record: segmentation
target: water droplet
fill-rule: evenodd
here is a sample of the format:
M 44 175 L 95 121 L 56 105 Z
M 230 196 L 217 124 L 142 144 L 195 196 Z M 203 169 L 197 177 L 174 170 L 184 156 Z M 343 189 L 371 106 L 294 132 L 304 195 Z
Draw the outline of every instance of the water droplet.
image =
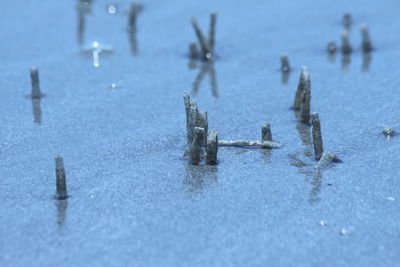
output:
M 107 7 L 107 11 L 108 13 L 113 15 L 117 13 L 117 5 L 115 4 L 108 4 Z
M 96 49 L 98 49 L 99 45 L 100 44 L 96 41 L 95 41 L 92 43 L 92 47 Z
M 95 50 L 94 52 L 93 50 L 93 64 L 95 68 L 96 66 L 96 68 L 100 66 L 99 57 L 99 53 L 101 53 Z
M 113 50 L 111 46 L 103 44 L 97 41 L 94 41 L 88 45 L 84 46 L 83 49 L 84 52 L 91 52 L 95 51 L 100 52 L 112 52 Z
M 348 229 L 342 228 L 339 233 L 339 234 L 345 236 L 350 234 L 348 233 L 350 233 Z
M 120 86 L 120 85 L 116 83 L 112 83 L 109 85 L 109 89 L 114 90 L 115 90 L 121 87 Z
M 320 221 L 319 222 L 320 226 L 325 227 L 327 224 L 327 222 L 322 220 Z
M 107 45 L 102 44 L 97 41 L 93 41 L 93 42 L 83 48 L 82 51 L 86 53 L 91 53 L 93 57 L 93 64 L 96 68 L 100 66 L 100 54 L 103 54 L 112 53 L 113 51 L 111 47 Z

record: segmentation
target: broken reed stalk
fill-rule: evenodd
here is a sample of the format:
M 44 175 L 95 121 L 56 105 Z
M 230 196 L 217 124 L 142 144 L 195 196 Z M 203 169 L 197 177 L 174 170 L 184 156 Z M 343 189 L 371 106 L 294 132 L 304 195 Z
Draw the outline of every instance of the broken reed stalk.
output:
M 189 48 L 189 55 L 190 59 L 197 59 L 199 56 L 199 52 L 197 46 L 197 44 L 195 43 L 190 43 Z
M 211 165 L 216 164 L 217 160 L 218 141 L 217 132 L 215 131 L 208 131 L 208 116 L 206 111 L 199 111 L 197 107 L 197 103 L 190 100 L 190 96 L 185 92 L 183 97 L 185 106 L 186 114 L 187 138 L 187 144 L 188 144 L 186 152 L 188 152 L 190 157 L 191 164 L 198 165 L 201 160 L 203 154 L 206 152 L 206 163 Z
M 196 102 L 190 102 L 189 116 L 189 120 L 188 125 L 189 125 L 188 132 L 188 143 L 191 144 L 193 140 L 194 134 L 194 129 L 195 127 L 199 127 L 203 128 L 207 133 L 208 129 L 208 117 L 207 112 L 203 112 L 198 110 Z M 201 145 L 204 146 L 206 145 L 206 136 L 203 136 L 203 139 Z
M 56 199 L 60 200 L 65 199 L 68 197 L 67 193 L 67 189 L 65 171 L 63 162 L 63 158 L 61 156 L 57 156 L 55 159 L 56 169 Z
M 302 95 L 302 99 L 300 111 L 300 119 L 302 123 L 304 123 L 308 124 L 310 120 L 311 101 L 311 92 L 310 87 L 306 87 L 303 92 Z
M 312 131 L 313 142 L 314 156 L 316 160 L 320 160 L 324 151 L 323 150 L 323 143 L 322 139 L 320 122 L 319 115 L 318 113 L 312 113 L 311 117 Z
M 373 50 L 373 47 L 370 40 L 368 27 L 364 24 L 360 27 L 362 39 L 362 49 L 364 53 L 367 53 Z
M 31 96 L 33 99 L 37 99 L 41 97 L 42 95 L 40 89 L 40 85 L 38 69 L 36 67 L 32 67 L 30 70 L 31 84 Z
M 194 128 L 196 127 L 196 123 L 198 115 L 198 111 L 197 104 L 196 102 L 191 102 L 189 113 L 189 128 L 188 137 L 189 137 L 188 141 L 189 145 L 192 144 L 194 136 Z
M 208 117 L 207 112 L 203 112 L 198 110 L 196 101 L 190 101 L 190 96 L 186 93 L 183 95 L 186 113 L 187 136 L 188 146 L 192 143 L 194 135 L 194 128 L 196 127 L 200 127 L 204 128 L 207 133 L 208 129 Z M 206 142 L 206 140 L 205 142 L 206 136 L 201 144 L 205 146 Z
M 272 141 L 272 135 L 271 128 L 269 123 L 264 123 L 262 126 L 261 131 L 262 141 Z
M 328 41 L 327 49 L 328 53 L 332 54 L 336 53 L 337 47 L 336 48 L 336 43 L 334 41 L 330 41 L 329 43 Z
M 80 45 L 82 44 L 84 39 L 85 23 L 85 12 L 84 7 L 82 3 L 81 2 L 78 6 L 78 41 Z
M 208 123 L 208 115 L 206 111 L 198 111 L 196 118 L 196 122 L 195 126 L 198 127 L 200 127 L 204 129 L 205 133 L 203 136 L 203 139 L 201 144 L 204 148 L 206 146 L 207 142 Z
M 189 150 L 190 152 L 190 156 L 191 164 L 194 165 L 198 165 L 201 159 L 202 147 L 203 147 L 202 144 L 204 137 L 205 133 L 205 129 L 200 127 L 195 127 L 194 130 L 194 134 L 192 143 Z
M 212 53 L 210 49 L 208 41 L 207 41 L 197 23 L 196 19 L 194 18 L 192 18 L 191 22 L 194 29 L 200 45 L 202 58 L 204 60 L 210 60 L 212 57 Z
M 213 53 L 215 44 L 215 30 L 216 26 L 217 14 L 213 12 L 213 13 L 210 14 L 210 21 L 209 36 L 209 40 L 208 38 L 209 44 L 209 48 L 211 53 Z
M 281 71 L 284 72 L 290 72 L 290 66 L 289 62 L 288 55 L 283 55 L 280 57 L 281 61 Z
M 190 111 L 191 105 L 190 96 L 186 93 L 184 93 L 183 97 L 185 106 L 186 114 L 186 119 L 187 137 L 187 141 L 189 145 L 189 141 L 190 137 L 189 134 L 190 130 L 189 129 L 190 115 Z
M 135 32 L 137 28 L 137 16 L 142 7 L 142 6 L 138 4 L 132 3 L 130 9 L 129 14 L 128 27 L 128 31 L 131 32 Z
M 32 107 L 34 119 L 34 123 L 37 124 L 41 124 L 41 120 L 42 114 L 40 101 L 42 100 L 39 98 L 32 98 Z
M 352 17 L 350 13 L 345 13 L 343 16 L 342 22 L 345 29 L 348 30 L 350 29 L 352 22 Z
M 381 132 L 381 133 L 387 137 L 389 139 L 394 136 L 397 135 L 397 130 L 396 132 L 393 128 L 387 127 Z
M 206 163 L 209 165 L 213 165 L 217 164 L 218 143 L 218 132 L 216 131 L 209 131 L 207 135 L 206 155 Z
M 294 103 L 292 107 L 293 110 L 299 111 L 301 107 L 302 103 L 302 96 L 304 89 L 311 86 L 310 77 L 309 71 L 308 71 L 307 67 L 302 67 L 298 85 L 297 88 L 297 90 L 295 96 Z
M 341 49 L 343 54 L 350 54 L 352 51 L 352 47 L 349 40 L 349 32 L 347 31 L 343 31 L 341 35 L 342 45 Z
M 332 163 L 339 163 L 343 161 L 340 159 L 335 155 L 331 153 L 327 152 L 323 152 L 320 159 L 315 167 L 317 169 L 321 169 L 328 166 Z
M 268 149 L 273 148 L 279 148 L 283 146 L 279 143 L 270 141 L 257 141 L 239 140 L 227 141 L 223 140 L 225 141 L 218 141 L 218 145 L 221 146 L 230 146 L 249 147 L 259 147 Z

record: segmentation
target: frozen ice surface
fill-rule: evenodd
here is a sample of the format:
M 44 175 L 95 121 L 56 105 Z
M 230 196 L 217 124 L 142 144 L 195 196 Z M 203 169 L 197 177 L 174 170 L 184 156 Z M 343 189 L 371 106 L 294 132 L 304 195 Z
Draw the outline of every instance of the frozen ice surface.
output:
M 145 0 L 137 22 L 137 31 L 133 34 L 127 32 L 129 1 L 115 1 L 120 11 L 114 17 L 107 14 L 107 1 L 96 0 L 86 15 L 83 34 L 79 37 L 77 1 L 15 0 L 2 2 L 0 57 L 0 68 L 2 97 L 0 101 L 0 266 L 380 266 L 397 266 L 400 261 L 400 201 L 388 201 L 387 197 L 400 198 L 399 168 L 400 136 L 387 140 L 381 133 L 383 124 L 394 127 L 399 124 L 400 77 L 398 39 L 400 2 L 396 0 L 311 0 L 165 1 Z M 220 140 L 261 140 L 260 127 L 266 121 L 271 123 L 274 139 L 285 145 L 281 149 L 271 150 L 224 147 L 219 149 L 217 166 L 188 166 L 183 154 L 186 145 L 185 116 L 182 93 L 188 90 L 203 109 L 208 111 L 210 128 L 218 131 Z M 309 127 L 299 124 L 291 108 L 301 66 L 309 67 L 312 84 L 311 111 L 320 113 L 325 150 L 337 155 L 343 162 L 316 173 Z M 216 45 L 217 61 L 202 74 L 200 62 L 188 62 L 188 44 L 197 40 L 189 21 L 195 16 L 201 28 L 207 29 L 211 11 L 217 11 Z M 354 51 L 350 57 L 328 56 L 325 45 L 331 40 L 340 45 L 341 20 L 345 11 L 353 14 L 350 38 Z M 54 156 L 63 155 L 70 198 L 56 202 Z M 85 44 L 97 41 L 111 46 L 114 52 L 101 58 L 101 65 L 94 69 L 91 56 L 81 52 L 80 37 Z M 40 69 L 41 90 L 46 96 L 37 103 L 26 97 L 30 92 L 29 69 L 33 65 Z M 372 43 L 376 49 L 369 55 L 362 55 L 359 25 L 368 24 Z M 284 76 L 280 73 L 279 55 L 289 53 L 292 71 Z M 124 87 L 120 90 L 106 90 L 116 81 Z M 342 229 L 350 234 L 341 236 Z M 322 228 L 317 222 L 327 222 Z

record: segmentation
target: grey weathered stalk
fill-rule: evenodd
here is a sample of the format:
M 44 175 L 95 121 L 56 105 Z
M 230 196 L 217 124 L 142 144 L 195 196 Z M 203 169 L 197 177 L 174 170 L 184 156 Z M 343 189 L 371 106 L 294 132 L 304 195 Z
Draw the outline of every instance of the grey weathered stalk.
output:
M 61 156 L 57 156 L 55 159 L 56 169 L 56 199 L 65 199 L 68 197 L 67 193 L 67 189 L 65 171 L 63 162 L 63 158 Z
M 271 128 L 269 123 L 264 123 L 261 128 L 261 131 L 262 141 L 272 141 L 272 135 Z
M 313 113 L 311 116 L 312 131 L 313 143 L 314 152 L 314 156 L 316 160 L 320 160 L 324 151 L 323 150 L 323 143 L 322 139 L 320 122 L 319 115 L 318 113 Z
M 215 52 L 214 51 L 215 41 L 215 30 L 216 26 L 217 14 L 215 13 L 211 13 L 210 18 L 209 38 L 209 48 L 211 53 Z
M 342 45 L 341 49 L 343 54 L 350 54 L 352 51 L 352 47 L 350 43 L 349 36 L 349 32 L 347 31 L 343 31 L 341 35 Z
M 288 56 L 289 55 L 283 55 L 280 57 L 281 61 L 281 71 L 284 72 L 289 72 L 291 70 L 290 67 Z
M 297 90 L 295 96 L 294 103 L 292 107 L 295 110 L 300 110 L 302 102 L 302 96 L 303 92 L 306 87 L 310 87 L 310 76 L 307 67 L 302 67 L 298 85 L 297 88 Z
M 202 147 L 202 143 L 204 139 L 205 132 L 204 128 L 199 127 L 195 127 L 194 129 L 194 133 L 193 140 L 190 147 L 189 152 L 190 150 L 190 156 L 191 164 L 194 165 L 198 165 L 201 159 Z
M 350 30 L 352 22 L 352 17 L 350 13 L 345 13 L 343 16 L 342 22 L 345 29 Z
M 206 163 L 209 165 L 213 165 L 217 164 L 218 143 L 218 132 L 216 131 L 209 131 L 207 135 L 206 155 Z
M 308 88 L 305 88 L 302 94 L 302 99 L 300 111 L 300 119 L 302 123 L 309 123 L 310 119 L 311 103 L 311 92 L 310 87 L 306 87 Z
M 318 163 L 315 167 L 317 169 L 321 169 L 326 167 L 330 165 L 331 163 L 335 163 L 342 162 L 337 156 L 331 153 L 325 152 L 323 152 L 321 157 Z
M 221 146 L 232 146 L 247 147 L 245 146 L 251 147 L 270 148 L 279 148 L 283 146 L 279 143 L 270 141 L 258 141 L 240 140 L 236 140 L 228 141 L 222 140 L 224 141 L 218 141 L 218 145 Z
M 35 99 L 40 98 L 41 96 L 40 85 L 38 69 L 36 67 L 32 67 L 30 70 L 31 84 L 31 97 Z
M 335 53 L 337 49 L 336 44 L 334 41 L 330 41 L 329 43 L 328 41 L 327 49 L 328 53 L 332 54 Z
M 191 22 L 194 29 L 199 42 L 202 54 L 202 58 L 205 60 L 207 60 L 211 59 L 212 54 L 210 50 L 208 42 L 204 36 L 200 28 L 199 27 L 195 18 L 192 18 Z
M 368 27 L 366 25 L 362 25 L 360 28 L 362 39 L 362 49 L 364 53 L 368 53 L 368 52 L 372 51 L 373 47 L 371 42 L 370 40 Z
M 197 44 L 195 43 L 190 43 L 189 46 L 189 55 L 190 59 L 197 59 L 199 56 L 199 52 L 197 46 Z
M 141 5 L 133 3 L 130 8 L 129 14 L 128 25 L 128 31 L 133 32 L 135 32 L 137 29 L 137 18 L 138 14 L 142 7 Z

